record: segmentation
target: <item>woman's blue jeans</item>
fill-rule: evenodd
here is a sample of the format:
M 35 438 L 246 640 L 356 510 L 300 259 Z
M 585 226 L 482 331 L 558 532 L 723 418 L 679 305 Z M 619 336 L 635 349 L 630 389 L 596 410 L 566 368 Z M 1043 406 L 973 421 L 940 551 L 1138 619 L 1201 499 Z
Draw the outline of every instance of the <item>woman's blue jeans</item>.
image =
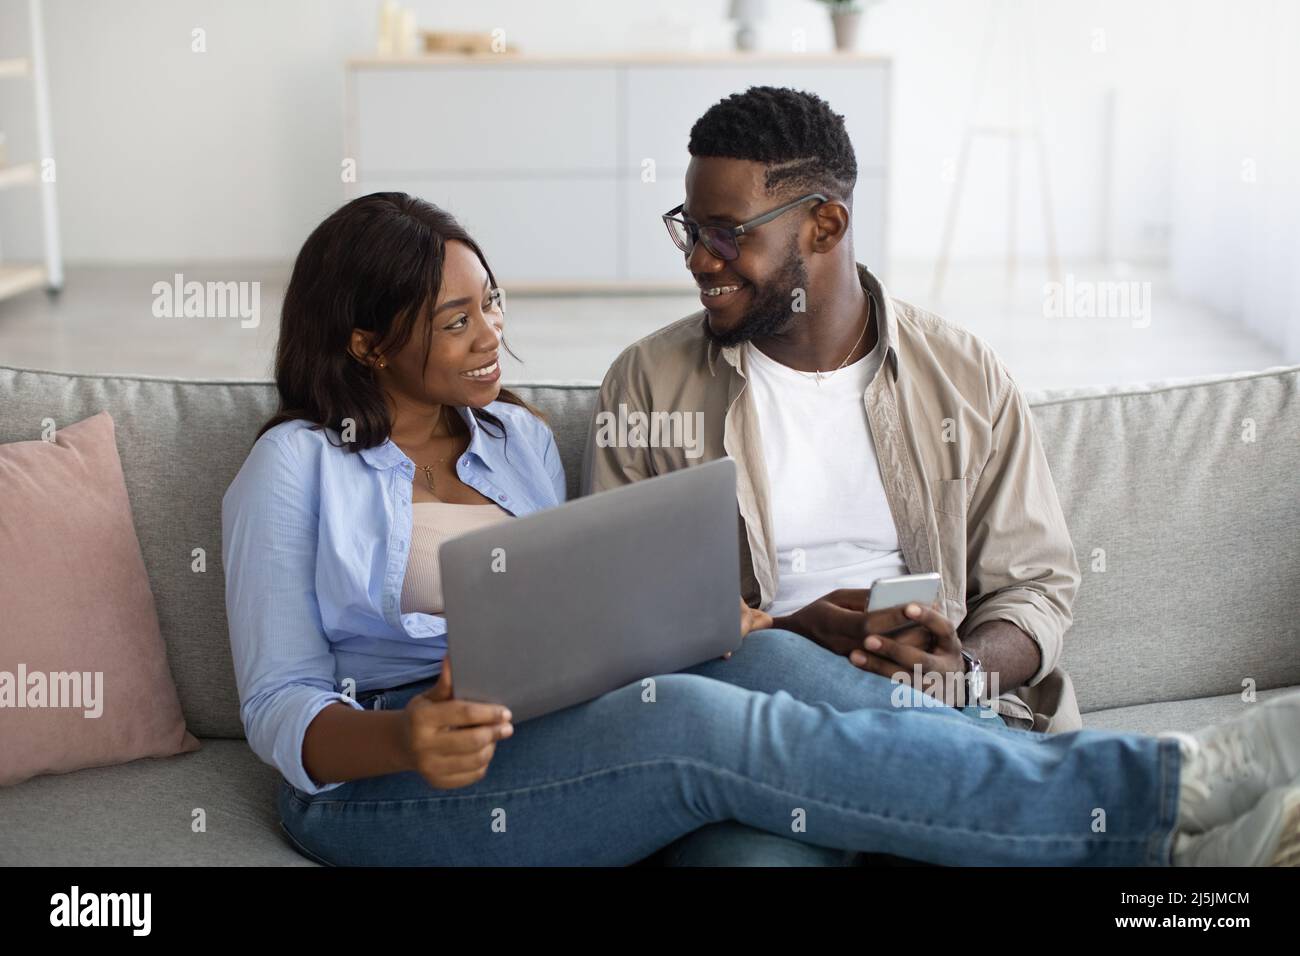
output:
M 353 781 L 312 797 L 283 782 L 278 802 L 284 829 L 300 852 L 319 862 L 348 865 L 623 865 L 640 861 L 697 829 L 728 820 L 806 844 L 953 865 L 1168 865 L 1176 820 L 1180 753 L 1174 740 L 1097 731 L 1046 735 L 1010 729 L 996 718 L 958 712 L 870 673 L 788 631 L 753 632 L 730 659 L 628 685 L 589 702 L 516 725 L 514 736 L 498 743 L 486 778 L 468 787 L 437 791 L 414 771 Z M 433 680 L 357 699 L 365 705 L 394 709 L 433 684 Z

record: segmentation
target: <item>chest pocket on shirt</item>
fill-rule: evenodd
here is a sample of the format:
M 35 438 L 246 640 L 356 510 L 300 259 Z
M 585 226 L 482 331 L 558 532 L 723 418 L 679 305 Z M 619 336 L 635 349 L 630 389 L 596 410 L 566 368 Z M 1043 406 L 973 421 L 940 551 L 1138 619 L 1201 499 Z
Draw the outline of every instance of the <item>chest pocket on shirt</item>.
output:
M 955 624 L 965 617 L 966 566 L 966 478 L 936 479 L 932 481 L 932 497 L 940 544 L 940 567 L 944 596 L 944 612 Z

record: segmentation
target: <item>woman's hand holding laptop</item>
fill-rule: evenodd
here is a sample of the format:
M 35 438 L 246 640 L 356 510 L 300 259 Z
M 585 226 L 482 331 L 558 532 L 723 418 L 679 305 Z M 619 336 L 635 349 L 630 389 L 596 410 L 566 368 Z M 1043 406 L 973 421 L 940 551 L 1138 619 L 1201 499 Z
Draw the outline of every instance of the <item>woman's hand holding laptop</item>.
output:
M 437 789 L 450 789 L 471 785 L 484 777 L 494 754 L 496 741 L 513 735 L 510 710 L 500 705 L 453 699 L 451 663 L 447 656 L 437 683 L 428 690 L 413 697 L 405 708 L 406 719 L 404 741 L 410 769 L 419 772 L 431 786 Z
M 773 619 L 768 613 L 758 609 L 749 607 L 742 598 L 740 602 L 741 618 L 741 635 L 742 639 L 753 631 L 771 628 L 773 624 Z M 722 659 L 728 659 L 732 656 L 732 652 L 728 651 L 722 655 Z

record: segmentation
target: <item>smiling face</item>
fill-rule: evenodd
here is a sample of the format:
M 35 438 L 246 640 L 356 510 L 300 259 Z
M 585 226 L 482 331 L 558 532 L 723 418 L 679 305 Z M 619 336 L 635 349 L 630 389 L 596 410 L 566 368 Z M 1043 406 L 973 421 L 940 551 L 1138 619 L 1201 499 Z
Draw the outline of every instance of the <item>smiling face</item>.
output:
M 487 271 L 472 249 L 460 241 L 446 243 L 441 285 L 431 311 L 416 317 L 409 340 L 399 348 L 381 351 L 386 364 L 381 381 L 394 397 L 414 402 L 480 408 L 497 399 L 501 388 L 499 359 L 504 321 L 501 290 L 492 287 Z M 360 357 L 365 354 L 366 332 L 353 332 L 353 352 Z M 426 341 L 428 345 L 427 364 L 425 360 Z
M 794 319 L 792 307 L 794 289 L 808 290 L 809 275 L 804 261 L 813 227 L 808 207 L 798 207 L 738 238 L 739 257 L 729 261 L 712 256 L 702 243 L 697 242 L 685 261 L 701 291 L 701 301 L 706 311 L 706 332 L 721 345 L 733 345 L 784 330 Z M 714 157 L 694 157 L 686 173 L 686 201 L 682 216 L 702 225 L 736 226 L 770 211 L 792 198 L 768 193 L 765 187 L 766 166 L 754 161 Z

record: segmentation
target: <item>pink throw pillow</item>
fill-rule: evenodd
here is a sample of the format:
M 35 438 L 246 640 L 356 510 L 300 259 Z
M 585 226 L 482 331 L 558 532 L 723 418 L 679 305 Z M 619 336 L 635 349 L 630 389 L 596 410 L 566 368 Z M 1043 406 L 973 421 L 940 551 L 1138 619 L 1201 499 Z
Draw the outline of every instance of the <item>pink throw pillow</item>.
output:
M 198 750 L 200 742 L 188 732 L 168 664 L 140 546 L 135 533 L 111 415 L 105 412 L 57 430 L 52 441 L 37 440 L 0 445 L 0 786 L 13 784 L 34 776 Z

